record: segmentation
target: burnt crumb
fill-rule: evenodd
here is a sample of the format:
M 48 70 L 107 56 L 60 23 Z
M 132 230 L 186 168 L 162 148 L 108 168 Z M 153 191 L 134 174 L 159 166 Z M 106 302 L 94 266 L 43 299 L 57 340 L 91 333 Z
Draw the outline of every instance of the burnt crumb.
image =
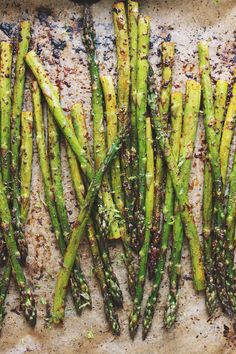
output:
M 64 50 L 64 49 L 66 46 L 66 42 L 65 40 L 57 39 L 59 40 L 52 38 L 51 40 L 51 44 L 53 45 L 55 49 L 60 50 Z
M 42 53 L 42 46 L 38 43 L 37 42 L 36 50 L 36 54 L 39 55 Z
M 228 337 L 229 333 L 229 327 L 228 326 L 224 324 L 223 336 L 226 337 Z
M 60 51 L 64 50 L 64 49 L 66 46 L 66 42 L 65 40 L 57 39 L 59 40 L 52 38 L 51 41 L 52 46 L 54 47 L 53 50 L 53 54 L 54 58 L 59 59 L 60 57 Z
M 166 36 L 165 40 L 166 42 L 170 42 L 171 40 L 171 34 L 170 33 Z
M 235 321 L 230 329 L 225 323 L 223 326 L 223 336 L 228 339 L 231 340 L 235 341 L 236 337 L 236 324 Z
M 52 9 L 42 6 L 41 6 L 36 9 L 37 13 L 37 16 L 40 22 L 40 24 L 46 24 L 47 26 L 48 22 L 48 17 L 51 16 L 52 16 Z
M 81 32 L 83 28 L 83 18 L 79 18 L 81 19 L 78 19 L 77 24 L 77 28 L 78 32 Z
M 71 87 L 71 84 L 69 82 L 65 81 L 64 80 L 64 85 L 69 88 Z
M 21 313 L 19 305 L 16 306 L 16 307 L 10 310 L 10 312 L 14 313 L 18 315 L 21 315 Z
M 86 53 L 86 50 L 82 47 L 73 47 L 73 50 L 78 54 L 80 54 L 80 52 L 85 53 Z
M 13 33 L 13 29 L 15 25 L 14 24 L 6 23 L 0 23 L 0 30 L 6 35 L 10 38 L 11 37 Z
M 182 278 L 187 281 L 188 281 L 192 280 L 192 276 L 188 275 L 189 274 L 184 274 Z
M 66 33 L 68 33 L 70 39 L 74 38 L 73 37 L 73 27 L 69 26 L 67 27 L 66 28 Z

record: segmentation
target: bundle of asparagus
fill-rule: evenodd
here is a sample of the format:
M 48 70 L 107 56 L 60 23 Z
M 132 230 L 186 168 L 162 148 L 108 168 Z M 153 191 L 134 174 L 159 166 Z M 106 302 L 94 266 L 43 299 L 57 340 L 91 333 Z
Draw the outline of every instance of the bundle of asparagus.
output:
M 96 276 L 103 296 L 105 317 L 114 335 L 120 335 L 120 326 L 116 308 L 123 306 L 123 295 L 110 257 L 109 246 L 110 238 L 122 242 L 129 291 L 133 301 L 133 308 L 129 317 L 129 327 L 131 338 L 135 337 L 141 317 L 147 270 L 152 286 L 143 315 L 143 338 L 145 339 L 151 327 L 166 265 L 167 251 L 170 246 L 169 287 L 164 315 L 164 325 L 168 330 L 176 321 L 178 307 L 182 249 L 185 235 L 188 241 L 192 265 L 193 284 L 196 291 L 205 291 L 207 312 L 212 315 L 220 302 L 223 309 L 230 315 L 236 312 L 234 253 L 235 245 L 236 195 L 236 157 L 234 152 L 232 169 L 229 164 L 236 116 L 236 83 L 232 87 L 231 97 L 227 106 L 228 83 L 222 79 L 216 82 L 215 96 L 211 78 L 208 45 L 205 41 L 198 44 L 201 85 L 195 80 L 187 80 L 185 94 L 172 90 L 175 44 L 171 42 L 162 42 L 162 80 L 159 94 L 155 81 L 155 74 L 149 61 L 150 29 L 150 18 L 140 14 L 138 1 L 128 0 L 127 8 L 124 2 L 115 2 L 112 9 L 116 42 L 117 64 L 117 88 L 110 74 L 101 76 L 96 56 L 96 35 L 90 8 L 85 6 L 82 40 L 87 54 L 92 96 L 91 105 L 91 116 L 93 124 L 93 155 L 91 148 L 84 110 L 81 101 L 73 105 L 69 117 L 65 113 L 60 102 L 60 92 L 50 79 L 37 54 L 32 50 L 28 52 L 30 36 L 30 24 L 27 20 L 20 24 L 20 38 L 16 63 L 12 105 L 11 98 L 12 45 L 8 42 L 0 42 L 0 108 L 1 112 L 0 147 L 1 172 L 0 177 L 0 218 L 1 222 L 0 245 L 0 262 L 3 267 L 0 282 L 0 327 L 4 317 L 4 305 L 12 273 L 19 291 L 23 313 L 33 327 L 36 322 L 36 311 L 34 298 L 22 268 L 27 256 L 27 247 L 24 232 L 29 209 L 32 157 L 32 124 L 34 120 L 35 131 L 46 206 L 49 213 L 54 234 L 63 258 L 62 266 L 57 279 L 52 312 L 52 322 L 58 324 L 64 320 L 66 294 L 69 285 L 77 313 L 92 305 L 90 290 L 82 269 L 78 249 L 83 235 L 87 237 Z M 203 214 L 203 240 L 201 244 L 188 195 L 188 189 L 200 113 L 201 91 L 203 99 L 203 111 L 207 144 L 204 159 Z M 61 141 L 65 143 L 70 172 L 78 207 L 78 219 L 71 229 L 67 212 L 62 175 L 61 152 Z M 33 112 L 22 112 L 25 78 L 25 63 L 30 68 L 34 78 L 31 84 Z M 46 120 L 43 114 L 45 105 L 47 109 Z

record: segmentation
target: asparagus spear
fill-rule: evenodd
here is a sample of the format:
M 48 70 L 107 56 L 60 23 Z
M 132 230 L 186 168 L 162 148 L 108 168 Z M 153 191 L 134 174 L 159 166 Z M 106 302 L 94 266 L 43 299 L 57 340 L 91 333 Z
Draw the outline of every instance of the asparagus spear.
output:
M 59 132 L 58 128 L 54 122 L 53 118 L 48 108 L 47 120 L 48 118 L 48 152 L 50 167 L 53 189 L 55 197 L 55 201 L 58 217 L 63 234 L 65 242 L 69 242 L 68 238 L 70 231 L 70 227 L 66 209 L 63 187 L 62 183 L 61 168 L 61 158 L 59 136 Z M 76 265 L 76 276 L 79 281 L 80 291 L 80 308 L 88 307 L 92 307 L 89 288 L 81 268 L 80 263 L 78 258 Z
M 106 107 L 107 136 L 107 144 L 109 149 L 116 135 L 117 135 L 118 127 L 117 110 L 115 90 L 112 78 L 111 76 L 101 76 L 101 81 Z M 121 168 L 119 158 L 116 158 L 111 166 L 111 183 L 114 195 L 114 199 L 117 207 L 123 215 L 125 210 L 124 201 L 124 197 L 122 188 L 121 173 Z
M 213 314 L 217 306 L 217 292 L 215 286 L 213 270 L 214 270 L 214 260 L 212 256 L 212 231 L 213 209 L 213 198 L 212 200 L 213 189 L 212 172 L 211 165 L 207 157 L 206 158 L 204 170 L 204 176 L 203 199 L 203 211 L 202 215 L 203 231 L 203 238 L 204 260 L 205 269 L 206 285 L 205 292 L 206 300 L 206 304 L 207 310 L 210 316 Z
M 11 89 L 10 84 L 11 76 L 12 54 L 12 45 L 8 42 L 0 42 L 0 59 L 1 63 L 0 72 L 0 99 L 1 121 L 1 133 L 0 152 L 1 166 L 4 184 L 6 185 L 9 192 L 10 170 L 10 153 L 9 155 L 10 147 L 10 125 L 11 103 Z M 0 260 L 3 265 L 6 262 L 7 256 L 6 244 L 5 243 L 4 238 L 0 233 Z M 8 198 L 8 192 L 7 195 Z
M 161 149 L 167 165 L 172 181 L 172 182 L 179 205 L 179 209 L 181 212 L 181 218 L 184 225 L 186 237 L 189 241 L 190 252 L 191 256 L 194 286 L 197 291 L 203 291 L 205 284 L 204 269 L 202 261 L 202 255 L 200 243 L 196 226 L 193 217 L 187 193 L 182 193 L 183 189 L 183 177 L 180 175 L 178 166 L 172 152 L 168 137 L 163 128 L 163 121 L 159 119 L 159 115 L 152 117 L 157 141 Z M 153 307 L 156 300 L 154 290 L 148 300 L 144 316 L 143 329 L 143 336 L 145 337 L 150 325 L 154 311 Z M 149 97 L 149 105 L 152 112 L 156 112 L 156 106 L 155 93 L 153 96 L 153 87 L 149 87 L 150 92 Z
M 71 107 L 71 116 L 73 123 L 73 125 L 72 125 L 79 143 L 82 145 L 85 152 L 85 155 L 91 165 L 93 164 L 92 160 L 90 148 L 89 144 L 90 140 L 90 137 L 87 128 L 85 112 L 84 111 L 82 102 L 78 102 Z
M 117 67 L 118 74 L 117 83 L 117 103 L 119 120 L 118 121 L 121 126 L 130 124 L 128 113 L 129 107 L 130 79 L 130 66 L 129 47 L 128 28 L 125 5 L 124 2 L 115 2 L 112 9 L 115 34 L 116 38 Z M 130 144 L 130 137 L 127 136 L 125 145 L 121 153 L 121 159 L 122 175 L 126 206 L 128 219 L 133 213 L 133 202 L 131 176 L 131 168 L 130 163 L 131 159 Z
M 214 103 L 215 110 L 215 114 L 216 122 L 215 122 L 218 133 L 216 136 L 216 141 L 219 149 L 221 139 L 223 124 L 224 124 L 225 112 L 227 98 L 228 90 L 228 85 L 227 81 L 222 80 L 218 80 L 216 83 L 215 96 L 215 105 Z
M 214 280 L 214 261 L 212 253 L 212 236 L 213 204 L 212 196 L 213 192 L 213 186 L 211 165 L 207 155 L 206 157 L 204 172 L 203 204 L 203 212 L 202 216 L 203 222 L 203 235 L 204 257 L 206 284 L 205 294 L 206 296 L 206 305 L 209 315 L 211 316 L 215 310 L 217 306 L 217 293 Z M 216 136 L 216 142 L 219 149 L 222 130 L 225 110 L 227 95 L 228 86 L 227 82 L 222 80 L 218 80 L 216 84 L 215 101 L 215 120 L 216 128 L 218 133 Z
M 169 275 L 169 292 L 167 296 L 167 302 L 164 317 L 164 323 L 167 328 L 171 327 L 175 320 L 176 313 L 177 309 L 177 295 L 180 270 L 181 254 L 182 246 L 183 238 L 182 240 L 183 233 L 179 232 L 176 228 L 177 224 L 174 219 L 173 234 L 172 249 L 171 253 Z M 183 109 L 182 100 L 182 94 L 179 92 L 174 92 L 171 96 L 171 118 L 175 120 L 172 124 L 179 122 L 179 127 L 176 127 L 175 132 L 179 132 L 181 135 L 182 126 L 181 128 L 182 120 Z M 182 223 L 181 226 L 182 229 Z
M 86 234 L 88 238 L 93 261 L 95 274 L 99 282 L 104 300 L 104 311 L 108 322 L 114 334 L 120 334 L 120 328 L 118 318 L 114 308 L 113 302 L 117 305 L 122 305 L 122 293 L 121 293 L 111 266 L 110 261 L 105 248 L 99 236 L 94 227 L 93 221 L 90 219 L 88 223 L 88 230 Z M 73 183 L 76 195 L 77 201 L 80 206 L 84 204 L 85 196 L 85 187 L 82 178 L 74 153 L 67 143 L 67 154 Z M 78 103 L 72 107 L 71 114 L 75 128 L 80 128 L 75 130 L 79 135 L 78 139 L 85 142 L 84 147 L 86 150 L 86 155 L 89 159 L 90 153 L 87 145 L 87 141 L 88 136 L 84 119 L 84 114 L 82 104 Z M 101 232 L 101 227 L 99 231 Z
M 96 232 L 93 223 L 91 219 L 89 222 L 90 226 L 88 227 L 89 237 L 93 237 L 92 240 L 93 243 L 97 243 L 101 253 L 102 260 L 104 265 L 105 275 L 106 282 L 110 292 L 112 298 L 115 305 L 121 307 L 123 302 L 123 298 L 122 293 L 120 289 L 119 283 L 113 271 L 110 259 L 108 250 L 104 243 L 104 240 L 107 236 L 106 231 L 107 229 L 106 224 L 104 227 L 104 217 L 102 214 L 101 220 L 98 224 L 97 230 L 100 232 Z M 74 154 L 68 143 L 66 144 L 68 160 L 69 164 L 73 183 L 77 199 L 79 205 L 83 205 L 86 193 L 86 191 L 80 171 L 79 167 Z M 88 134 L 84 119 L 83 109 L 81 104 L 77 104 L 72 107 L 71 114 L 74 122 L 78 122 L 74 125 L 80 127 L 78 139 L 82 146 L 84 146 L 86 151 L 86 155 L 89 161 L 90 157 L 87 139 Z M 98 218 L 100 220 L 100 214 Z
M 30 190 L 32 170 L 33 143 L 33 137 L 32 133 L 33 127 L 33 116 L 31 112 L 21 112 L 21 140 L 20 153 L 21 157 L 20 166 L 20 182 L 21 190 L 20 188 L 21 211 L 21 220 L 22 226 L 25 225 L 28 214 L 30 203 Z
M 50 216 L 55 235 L 61 254 L 64 255 L 66 250 L 66 244 L 63 233 L 61 229 L 57 214 L 54 198 L 53 187 L 50 174 L 50 170 L 46 148 L 46 145 L 44 133 L 44 126 L 42 109 L 41 98 L 39 87 L 36 81 L 32 81 L 32 93 L 34 112 L 34 116 L 36 132 L 36 138 L 39 156 L 39 161 L 41 169 L 43 179 L 45 196 L 46 203 Z M 90 305 L 90 299 L 88 290 L 84 293 L 82 293 L 83 300 L 81 301 L 81 290 L 80 282 L 81 280 L 79 264 L 77 261 L 70 278 L 70 284 L 73 298 L 76 309 L 80 314 L 81 308 L 85 306 L 85 300 L 87 300 L 87 305 Z
M 225 236 L 224 204 L 224 190 L 221 176 L 221 172 L 219 156 L 219 149 L 217 145 L 217 141 L 216 136 L 218 132 L 215 123 L 215 116 L 213 100 L 212 85 L 210 75 L 209 52 L 207 42 L 199 42 L 198 47 L 199 61 L 203 95 L 204 111 L 204 121 L 208 146 L 208 154 L 212 169 L 214 200 L 214 237 L 215 241 L 213 246 L 214 258 L 215 259 L 214 266 L 215 281 L 219 298 L 224 309 L 229 313 L 231 313 L 230 304 L 226 289 L 225 276 L 226 269 L 225 256 L 226 248 L 227 248 Z
M 85 228 L 89 220 L 90 214 L 92 208 L 103 178 L 104 173 L 119 151 L 122 145 L 122 143 L 128 132 L 122 129 L 119 133 L 117 138 L 113 143 L 106 157 L 102 163 L 99 169 L 96 173 L 89 187 L 84 203 L 81 208 L 78 218 L 77 224 L 74 228 L 71 234 L 70 241 L 67 248 L 66 253 L 64 257 L 63 265 L 60 271 L 57 279 L 56 288 L 53 307 L 53 316 L 52 316 L 54 323 L 58 323 L 62 321 L 64 317 L 64 304 L 67 288 L 68 283 L 70 275 L 75 259 L 78 247 L 81 239 L 84 233 Z
M 135 249 L 139 245 L 137 231 L 135 225 L 134 214 L 134 210 L 137 209 L 136 200 L 138 193 L 137 174 L 138 176 L 138 152 L 137 129 L 137 121 L 136 117 L 137 105 L 136 99 L 137 69 L 138 40 L 138 26 L 139 6 L 138 1 L 128 0 L 128 27 L 129 43 L 130 65 L 130 103 L 129 101 L 130 109 L 131 137 L 130 149 L 131 171 L 131 180 L 130 182 L 132 186 L 133 203 L 131 204 L 132 208 L 129 208 L 127 215 L 127 223 L 130 236 L 131 240 L 131 244 Z
M 235 314 L 236 312 L 236 302 L 235 271 L 234 259 L 235 239 L 235 227 L 236 205 L 236 187 L 235 183 L 236 171 L 236 156 L 234 156 L 233 165 L 232 169 L 229 176 L 229 190 L 226 208 L 226 238 L 228 245 L 226 252 L 226 285 L 227 291 L 231 304 L 232 309 Z M 232 97 L 228 108 L 227 115 L 230 114 L 230 110 L 233 110 L 233 97 Z M 236 83 L 234 83 L 232 95 L 235 96 Z M 236 69 L 234 72 L 234 80 L 236 76 Z
M 130 81 L 131 79 L 130 88 L 130 103 L 131 125 L 131 153 L 134 157 L 132 163 L 136 165 L 133 168 L 133 176 L 137 169 L 137 163 L 135 163 L 137 154 L 137 128 L 136 111 L 136 107 L 137 103 L 136 101 L 137 87 L 136 89 L 137 81 L 137 66 L 138 44 L 138 23 L 139 9 L 139 5 L 138 1 L 128 0 L 128 27 L 129 43 L 130 65 Z
M 162 154 L 159 146 L 157 146 L 156 163 L 155 185 L 154 220 L 153 225 L 149 258 L 149 278 L 152 279 L 154 275 L 154 271 L 158 256 L 159 252 L 160 239 L 161 231 L 160 233 L 161 227 L 160 221 L 161 213 L 161 208 L 163 196 L 164 172 L 164 166 Z M 162 65 L 163 67 L 161 88 L 159 104 L 157 113 L 163 121 L 165 129 L 167 129 L 170 104 L 171 91 L 172 83 L 172 69 L 174 62 L 174 58 L 175 44 L 172 42 L 162 42 Z
M 220 158 L 221 170 L 222 182 L 225 189 L 226 183 L 227 171 L 231 145 L 232 140 L 234 132 L 236 113 L 236 83 L 234 83 L 232 91 L 232 95 L 227 111 L 224 124 L 221 141 L 220 146 Z
M 7 42 L 1 42 L 0 47 L 1 54 L 0 83 L 0 94 L 1 116 L 1 160 L 3 181 L 7 187 L 9 191 L 10 171 L 10 153 L 9 155 L 10 147 L 10 141 L 11 107 L 11 79 L 12 57 L 12 47 L 11 43 Z
M 151 122 L 150 118 L 146 118 L 146 153 L 147 158 L 146 179 L 145 221 L 145 233 L 144 242 L 141 249 L 139 253 L 140 259 L 138 277 L 136 285 L 136 289 L 133 307 L 132 311 L 129 318 L 129 328 L 132 339 L 134 337 L 137 331 L 141 310 L 141 305 L 143 297 L 143 293 L 145 282 L 146 272 L 147 266 L 148 254 L 150 242 L 150 232 L 152 224 L 153 215 L 154 195 L 154 155 L 153 148 L 152 131 Z
M 145 182 L 146 174 L 146 141 L 145 137 L 146 133 L 145 131 L 146 127 L 145 117 L 147 110 L 147 85 L 148 67 L 149 69 L 148 60 L 149 46 L 150 24 L 150 17 L 139 16 L 138 23 L 138 47 L 137 70 L 137 110 L 136 114 L 137 120 L 138 149 L 138 186 L 139 190 L 138 203 L 138 209 L 136 218 L 137 228 L 138 226 L 139 244 L 136 248 L 138 248 L 142 244 L 142 240 L 145 230 L 145 224 L 144 220 L 145 212 L 145 198 L 146 180 Z
M 137 172 L 137 134 L 136 105 L 137 107 L 136 98 L 137 73 L 137 65 L 138 43 L 138 23 L 139 9 L 139 5 L 138 1 L 128 0 L 128 27 L 129 43 L 130 65 L 130 104 L 131 126 L 131 145 L 132 169 L 132 175 L 135 176 Z
M 27 250 L 24 245 L 25 241 L 24 242 L 23 226 L 26 220 L 21 220 L 20 191 L 19 178 L 20 170 L 19 172 L 20 135 L 21 115 L 24 95 L 25 77 L 26 76 L 25 72 L 26 70 L 24 61 L 24 57 L 28 50 L 30 39 L 30 21 L 23 21 L 20 23 L 19 40 L 15 70 L 15 77 L 13 91 L 13 96 L 11 118 L 11 162 L 12 198 L 12 216 L 13 226 L 15 233 L 15 237 L 17 241 L 19 249 L 22 255 L 23 261 L 27 255 Z M 30 167 L 30 172 L 28 176 L 30 179 L 31 175 L 31 164 Z
M 180 175 L 182 177 L 183 183 L 182 193 L 187 194 L 190 177 L 192 159 L 193 155 L 198 123 L 198 118 L 200 106 L 201 92 L 201 88 L 200 84 L 193 80 L 188 80 L 186 86 L 186 100 L 183 124 L 183 135 L 181 145 L 179 161 Z M 183 242 L 183 227 L 177 202 L 175 207 L 176 213 L 174 220 L 173 235 L 173 241 L 170 265 L 170 291 L 168 295 L 164 321 L 167 328 L 171 327 L 175 321 L 178 307 L 178 292 L 182 250 Z M 163 274 L 164 269 L 159 270 L 158 264 L 157 266 L 156 271 L 156 278 L 158 273 Z M 164 246 L 164 250 L 167 250 L 167 242 Z M 162 247 L 160 259 L 164 253 Z M 167 228 L 165 223 L 163 229 Z M 174 147 L 172 151 L 176 151 Z M 164 236 L 161 242 L 163 243 Z M 157 264 L 161 261 L 159 260 Z
M 228 247 L 226 251 L 226 286 L 229 298 L 231 302 L 231 306 L 234 313 L 236 312 L 236 301 L 235 270 L 234 260 L 235 238 L 235 228 L 236 206 L 236 153 L 234 156 L 233 166 L 229 178 L 229 194 L 227 203 L 226 226 L 226 238 L 228 243 Z

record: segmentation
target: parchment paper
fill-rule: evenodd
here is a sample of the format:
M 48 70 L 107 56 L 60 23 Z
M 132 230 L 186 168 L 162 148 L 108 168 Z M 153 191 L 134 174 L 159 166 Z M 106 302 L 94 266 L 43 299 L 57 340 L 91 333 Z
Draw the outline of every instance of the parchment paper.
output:
M 207 317 L 203 294 L 195 294 L 192 285 L 188 245 L 185 245 L 182 262 L 183 266 L 180 294 L 178 319 L 174 328 L 168 332 L 163 329 L 163 310 L 165 305 L 168 280 L 166 275 L 161 287 L 161 293 L 150 334 L 145 342 L 142 341 L 140 329 L 133 343 L 129 337 L 127 317 L 131 309 L 131 303 L 127 290 L 126 273 L 121 260 L 121 249 L 119 245 L 112 246 L 112 258 L 124 295 L 124 309 L 119 311 L 122 332 L 119 338 L 114 337 L 108 329 L 103 312 L 103 301 L 96 281 L 92 273 L 92 265 L 86 241 L 81 248 L 81 262 L 90 286 L 93 303 L 93 311 L 85 310 L 80 318 L 76 315 L 69 295 L 66 310 L 65 322 L 62 327 L 45 328 L 45 319 L 48 307 L 52 302 L 56 277 L 60 266 L 61 259 L 50 226 L 50 220 L 44 205 L 44 197 L 36 147 L 34 146 L 34 156 L 31 203 L 31 208 L 26 231 L 26 235 L 29 245 L 29 255 L 26 269 L 26 273 L 35 291 L 38 307 L 38 321 L 35 330 L 29 328 L 19 310 L 18 294 L 12 280 L 7 302 L 5 323 L 0 340 L 0 352 L 5 354 L 16 353 L 92 353 L 96 354 L 125 353 L 196 354 L 201 352 L 219 354 L 236 353 L 233 326 L 233 321 L 221 315 L 220 310 L 211 320 Z M 151 59 L 159 83 L 161 74 L 159 45 L 164 38 L 175 41 L 177 50 L 174 71 L 174 85 L 176 89 L 184 89 L 185 82 L 188 77 L 198 78 L 197 57 L 197 42 L 201 39 L 210 39 L 211 57 L 213 68 L 213 78 L 230 78 L 233 67 L 232 60 L 235 56 L 235 30 L 236 2 L 232 0 L 221 0 L 217 6 L 210 0 L 170 0 L 164 1 L 148 0 L 142 2 L 141 12 L 151 17 L 152 44 Z M 18 22 L 23 18 L 32 20 L 33 35 L 32 46 L 37 50 L 53 81 L 60 85 L 62 96 L 62 104 L 66 111 L 80 99 L 84 101 L 89 122 L 90 104 L 89 79 L 84 49 L 81 43 L 82 6 L 69 1 L 38 0 L 0 1 L 1 23 L 12 25 L 10 37 L 13 38 Z M 100 62 L 101 72 L 116 74 L 114 39 L 111 10 L 113 0 L 102 0 L 92 7 L 96 27 L 98 52 Z M 198 139 L 193 164 L 190 196 L 194 206 L 195 218 L 201 234 L 201 209 L 203 164 L 201 159 L 203 134 L 202 129 L 202 122 L 200 117 Z M 63 175 L 67 205 L 71 222 L 73 222 L 78 212 L 71 185 L 68 166 L 63 148 Z M 25 109 L 31 109 L 28 79 L 27 84 Z M 9 38 L 4 32 L 0 30 L 0 40 Z M 144 304 L 151 285 L 146 284 Z M 6 33 L 6 26 L 0 26 Z

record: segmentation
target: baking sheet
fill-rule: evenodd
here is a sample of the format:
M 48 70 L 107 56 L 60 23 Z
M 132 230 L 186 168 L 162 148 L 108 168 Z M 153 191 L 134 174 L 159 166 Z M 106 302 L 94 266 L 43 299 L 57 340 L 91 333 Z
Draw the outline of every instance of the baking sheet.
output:
M 30 329 L 20 313 L 17 290 L 12 282 L 7 300 L 5 323 L 0 340 L 0 353 L 105 353 L 158 353 L 162 354 L 183 353 L 236 353 L 233 322 L 218 313 L 211 319 L 207 318 L 203 295 L 196 295 L 192 288 L 191 274 L 188 247 L 184 249 L 179 311 L 176 326 L 169 332 L 163 329 L 163 311 L 165 304 L 168 281 L 166 275 L 161 287 L 161 294 L 153 322 L 153 327 L 146 341 L 142 342 L 140 329 L 134 343 L 129 339 L 127 318 L 131 308 L 131 302 L 127 290 L 126 274 L 121 261 L 121 247 L 117 246 L 112 248 L 112 258 L 124 295 L 124 309 L 119 311 L 121 326 L 121 336 L 117 338 L 112 335 L 105 321 L 102 298 L 92 272 L 92 266 L 86 241 L 81 248 L 82 265 L 90 285 L 93 303 L 93 311 L 85 310 L 81 317 L 76 316 L 71 299 L 67 301 L 65 322 L 62 327 L 45 328 L 45 318 L 48 307 L 52 301 L 56 277 L 61 261 L 50 226 L 50 220 L 44 205 L 44 198 L 36 148 L 34 152 L 31 208 L 26 230 L 26 234 L 29 245 L 29 255 L 26 272 L 35 290 L 38 306 L 38 321 L 35 329 Z M 174 72 L 174 87 L 183 89 L 187 77 L 198 78 L 197 59 L 197 42 L 201 39 L 209 39 L 213 66 L 213 78 L 222 78 L 231 79 L 232 61 L 236 54 L 235 47 L 235 28 L 236 6 L 235 0 L 220 0 L 219 5 L 215 6 L 212 1 L 176 0 L 159 1 L 155 0 L 142 1 L 141 12 L 151 17 L 152 44 L 151 49 L 151 61 L 154 66 L 158 83 L 161 75 L 159 45 L 163 39 L 170 39 L 176 42 L 177 49 Z M 0 40 L 13 38 L 17 24 L 22 18 L 32 20 L 32 45 L 39 53 L 52 79 L 61 87 L 63 107 L 67 110 L 80 99 L 84 101 L 89 122 L 90 100 L 88 73 L 86 62 L 86 57 L 81 41 L 82 17 L 82 7 L 70 1 L 36 0 L 22 0 L 20 1 L 0 1 L 1 25 Z M 103 0 L 92 7 L 97 35 L 98 56 L 102 73 L 110 73 L 115 76 L 115 51 L 111 9 L 113 1 Z M 201 233 L 201 217 L 202 177 L 201 142 L 204 137 L 200 118 L 198 139 L 193 166 L 190 196 L 193 202 L 195 218 Z M 63 175 L 67 205 L 71 223 L 78 213 L 76 206 L 70 180 L 68 167 L 63 148 Z M 29 90 L 27 86 L 25 109 L 31 109 Z M 146 296 L 150 288 L 150 284 L 146 285 Z

